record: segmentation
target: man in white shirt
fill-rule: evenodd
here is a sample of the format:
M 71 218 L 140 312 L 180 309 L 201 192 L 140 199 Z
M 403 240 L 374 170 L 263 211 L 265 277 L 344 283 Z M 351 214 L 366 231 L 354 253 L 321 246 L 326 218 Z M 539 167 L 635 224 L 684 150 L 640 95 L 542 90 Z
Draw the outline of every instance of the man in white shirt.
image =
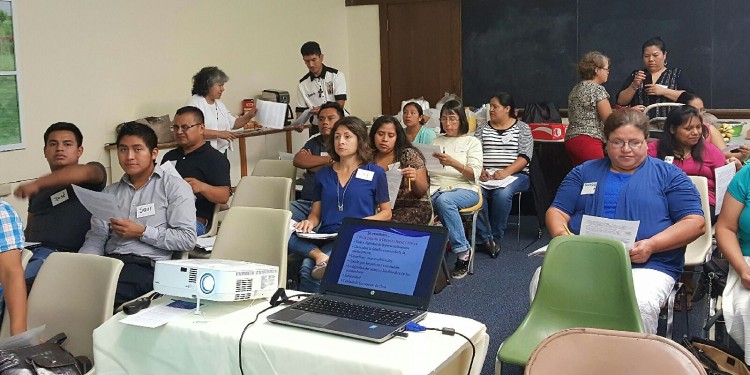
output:
M 312 126 L 310 130 L 310 136 L 318 133 L 317 123 L 317 116 L 321 105 L 327 102 L 336 102 L 343 108 L 347 99 L 346 88 L 346 82 L 344 74 L 338 70 L 324 65 L 323 62 L 324 56 L 321 51 L 319 44 L 313 41 L 310 41 L 303 44 L 301 48 L 301 53 L 305 64 L 309 72 L 299 80 L 296 112 L 298 116 L 309 108 L 312 115 Z

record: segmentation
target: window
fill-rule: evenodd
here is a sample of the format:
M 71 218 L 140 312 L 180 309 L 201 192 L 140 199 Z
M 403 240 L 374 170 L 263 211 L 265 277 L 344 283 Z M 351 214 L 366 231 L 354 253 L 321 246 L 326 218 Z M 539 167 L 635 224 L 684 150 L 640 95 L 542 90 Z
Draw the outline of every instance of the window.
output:
M 16 62 L 14 31 L 13 0 L 0 0 L 0 150 L 8 150 L 22 148 L 22 143 L 18 88 L 18 72 Z

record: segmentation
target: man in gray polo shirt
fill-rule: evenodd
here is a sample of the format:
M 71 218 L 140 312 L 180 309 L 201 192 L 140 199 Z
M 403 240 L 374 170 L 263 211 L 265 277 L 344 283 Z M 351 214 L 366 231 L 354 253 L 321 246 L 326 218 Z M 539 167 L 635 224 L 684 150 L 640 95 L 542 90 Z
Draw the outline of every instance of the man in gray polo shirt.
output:
M 171 259 L 173 251 L 189 251 L 194 248 L 197 236 L 195 226 L 196 211 L 193 194 L 189 184 L 173 170 L 165 170 L 155 164 L 158 153 L 156 136 L 153 130 L 146 125 L 130 122 L 119 128 L 117 139 L 117 151 L 119 162 L 125 173 L 121 180 L 105 188 L 104 193 L 112 194 L 119 207 L 119 217 L 106 221 L 97 217 L 92 217 L 91 226 L 80 252 L 102 255 L 122 260 L 124 265 L 118 281 L 115 306 L 153 290 L 154 261 Z

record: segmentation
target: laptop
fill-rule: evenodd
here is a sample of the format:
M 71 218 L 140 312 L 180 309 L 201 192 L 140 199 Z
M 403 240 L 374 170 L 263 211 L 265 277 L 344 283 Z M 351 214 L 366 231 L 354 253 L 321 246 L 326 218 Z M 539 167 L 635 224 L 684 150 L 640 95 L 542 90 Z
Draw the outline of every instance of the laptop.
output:
M 446 248 L 448 232 L 445 227 L 417 225 L 359 219 L 345 218 L 341 226 L 318 293 L 268 316 L 267 321 L 381 343 L 386 341 L 411 321 L 419 321 L 425 317 Z

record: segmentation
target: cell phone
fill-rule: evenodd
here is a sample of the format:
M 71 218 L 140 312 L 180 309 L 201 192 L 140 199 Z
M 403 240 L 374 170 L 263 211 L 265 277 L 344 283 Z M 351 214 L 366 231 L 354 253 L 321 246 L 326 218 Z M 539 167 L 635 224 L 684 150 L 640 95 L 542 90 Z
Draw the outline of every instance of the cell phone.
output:
M 729 151 L 732 153 L 736 153 L 741 151 L 740 148 L 735 148 Z

